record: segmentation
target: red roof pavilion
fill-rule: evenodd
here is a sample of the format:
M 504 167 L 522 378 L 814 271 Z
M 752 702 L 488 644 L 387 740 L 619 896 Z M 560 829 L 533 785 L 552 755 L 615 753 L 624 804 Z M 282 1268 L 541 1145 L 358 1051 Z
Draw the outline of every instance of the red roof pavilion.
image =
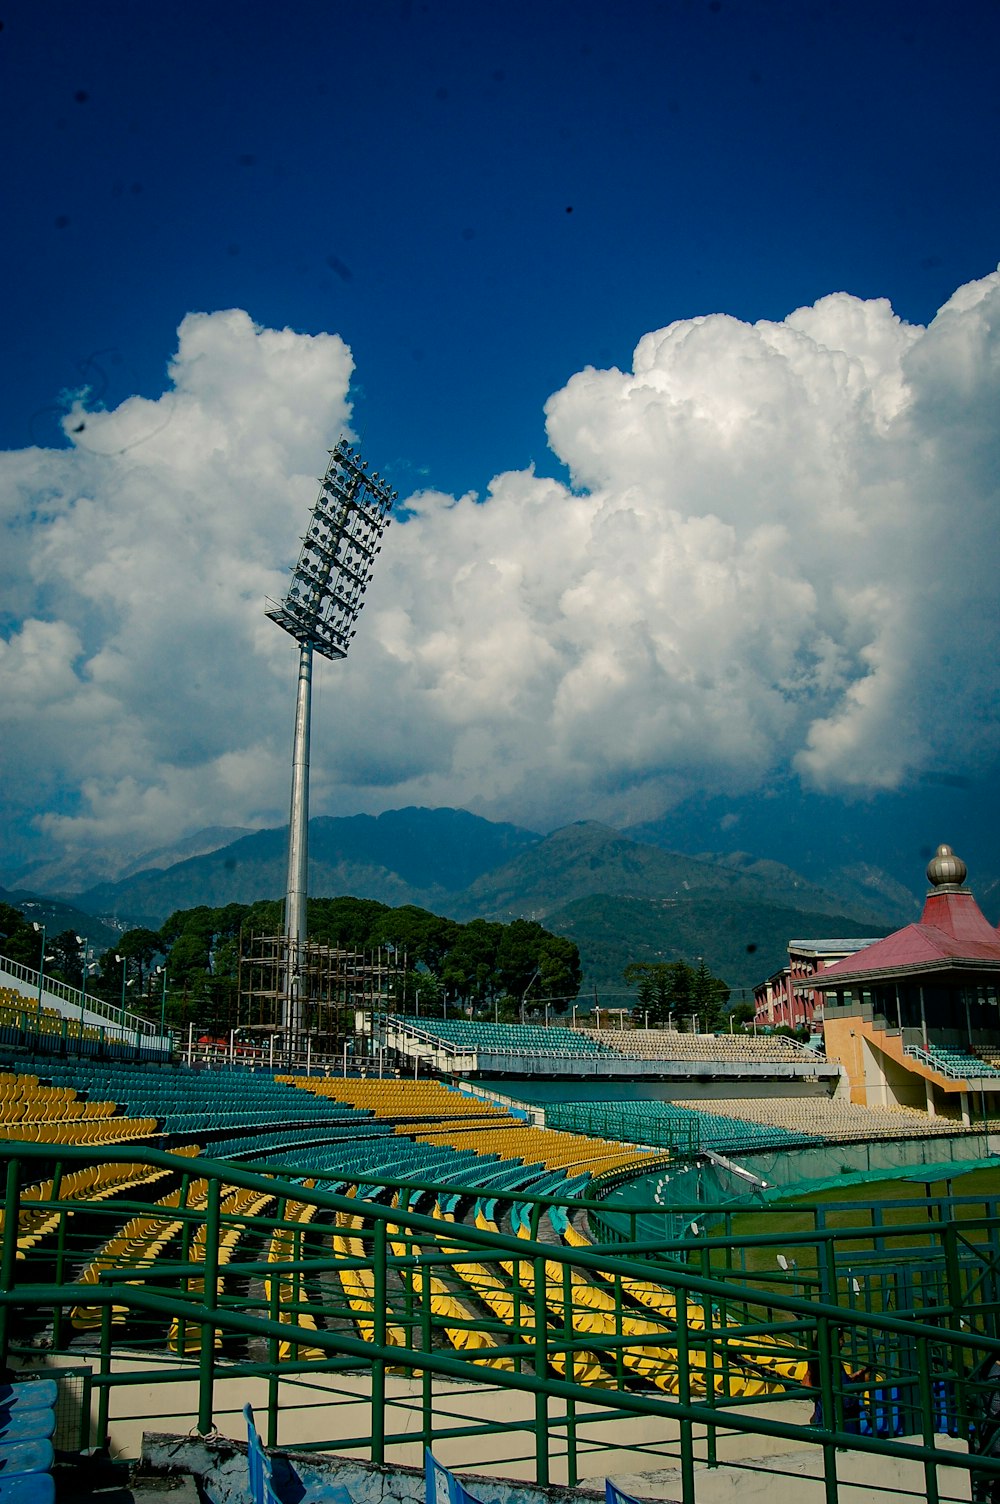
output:
M 971 891 L 963 886 L 967 872 L 965 865 L 947 846 L 941 845 L 928 867 L 927 875 L 932 887 L 926 898 L 922 918 L 825 969 L 816 984 L 826 990 L 854 982 L 917 973 L 969 968 L 977 970 L 1000 968 L 1000 930 L 992 926 L 981 911 Z

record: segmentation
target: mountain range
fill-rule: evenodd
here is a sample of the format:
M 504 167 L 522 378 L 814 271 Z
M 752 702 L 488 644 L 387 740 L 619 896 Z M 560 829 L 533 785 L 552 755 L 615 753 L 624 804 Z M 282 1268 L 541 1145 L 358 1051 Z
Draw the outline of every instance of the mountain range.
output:
M 779 863 L 743 853 L 685 855 L 592 821 L 568 825 L 546 836 L 453 809 L 407 808 L 375 816 L 317 817 L 310 822 L 309 889 L 316 896 L 351 894 L 394 905 L 415 904 L 459 920 L 532 918 L 578 942 L 588 988 L 623 989 L 621 973 L 628 961 L 699 958 L 736 988 L 748 988 L 784 963 L 788 938 L 876 937 L 917 916 L 917 899 L 891 877 L 863 864 L 833 872 L 822 885 Z M 284 827 L 238 834 L 219 828 L 192 836 L 180 849 L 160 849 L 145 866 L 77 891 L 59 891 L 58 899 L 119 929 L 142 924 L 156 929 L 174 910 L 277 897 L 284 891 L 287 836 Z M 17 902 L 45 902 L 43 894 L 20 887 Z

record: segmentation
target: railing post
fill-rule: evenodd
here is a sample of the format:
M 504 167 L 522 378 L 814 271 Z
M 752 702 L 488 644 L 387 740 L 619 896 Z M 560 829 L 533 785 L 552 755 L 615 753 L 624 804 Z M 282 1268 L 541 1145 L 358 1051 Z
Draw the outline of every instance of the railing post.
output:
M 924 1445 L 933 1448 L 935 1444 L 935 1431 L 931 1368 L 931 1357 L 928 1339 L 920 1338 L 917 1343 L 918 1382 L 922 1420 L 922 1438 Z M 938 1504 L 939 1497 L 936 1464 L 927 1459 L 924 1463 L 925 1488 L 927 1504 Z
M 567 1486 L 573 1488 L 578 1486 L 576 1405 L 575 1399 L 567 1399 L 565 1415 Z M 562 1265 L 563 1273 L 564 1329 L 568 1342 L 572 1343 L 575 1337 L 572 1274 L 571 1265 L 567 1261 Z M 570 1346 L 567 1350 L 567 1379 L 572 1384 L 576 1383 L 575 1365 L 576 1361 L 575 1349 Z
M 2 1248 L 0 1259 L 0 1288 L 5 1294 L 14 1290 L 15 1280 L 17 1243 L 19 1230 L 19 1160 L 12 1156 L 7 1162 L 4 1203 L 4 1218 Z M 6 1369 L 8 1365 L 9 1341 L 9 1307 L 5 1303 L 0 1308 L 0 1361 Z
M 687 1294 L 686 1289 L 678 1289 L 675 1296 L 676 1306 L 676 1351 L 678 1395 L 682 1405 L 689 1405 L 691 1401 L 689 1360 Z M 682 1496 L 685 1504 L 694 1504 L 695 1490 L 693 1443 L 693 1426 L 691 1420 L 681 1419 L 679 1423 L 680 1439 Z
M 817 1360 L 819 1369 L 821 1400 L 823 1415 L 823 1428 L 826 1433 L 837 1428 L 841 1408 L 839 1397 L 835 1399 L 835 1387 L 833 1381 L 833 1363 L 840 1365 L 839 1349 L 831 1341 L 828 1318 L 821 1318 L 817 1333 Z M 824 1479 L 826 1504 L 838 1504 L 838 1486 L 835 1447 L 828 1439 L 822 1443 L 824 1466 Z
M 220 1228 L 220 1181 L 214 1177 L 209 1183 L 206 1222 L 204 1269 L 204 1301 L 211 1309 L 215 1309 L 218 1302 L 219 1238 Z M 204 1436 L 213 1428 L 213 1400 L 216 1327 L 213 1320 L 202 1325 L 199 1371 L 199 1397 L 198 1430 Z
M 545 1291 L 545 1261 L 541 1257 L 533 1260 L 534 1284 L 535 1373 L 543 1381 L 547 1374 L 547 1330 Z M 535 1397 L 536 1481 L 540 1487 L 549 1487 L 548 1417 L 547 1394 L 538 1390 Z
M 59 1212 L 55 1267 L 56 1284 L 61 1288 L 65 1280 L 66 1230 L 68 1215 L 66 1207 L 62 1206 Z M 57 1352 L 61 1348 L 63 1324 L 63 1306 L 57 1303 L 53 1311 L 53 1347 Z M 59 1201 L 61 1197 L 63 1170 L 62 1161 L 58 1161 L 54 1167 L 52 1201 Z
M 279 1368 L 280 1346 L 278 1337 L 270 1336 L 268 1342 L 269 1369 L 268 1376 L 268 1399 L 267 1446 L 275 1449 L 278 1444 L 279 1388 Z M 276 1324 L 280 1322 L 280 1288 L 278 1278 L 273 1274 L 265 1279 L 265 1287 L 268 1297 L 268 1318 Z M 275 1214 L 275 1223 L 280 1224 L 284 1219 L 286 1202 L 284 1198 L 278 1198 Z
M 111 1363 L 113 1306 L 109 1302 L 102 1307 L 99 1356 L 99 1372 L 102 1379 L 98 1399 L 97 1441 L 100 1448 L 107 1448 L 109 1441 L 108 1431 L 109 1427 L 110 1383 Z
M 945 1264 L 947 1293 L 949 1306 L 948 1325 L 953 1329 L 958 1329 L 962 1323 L 961 1313 L 965 1304 L 958 1247 L 958 1223 L 950 1218 L 942 1223 L 941 1231 Z M 970 1418 L 968 1413 L 967 1386 L 954 1383 L 956 1418 L 960 1435 L 968 1435 Z M 952 1374 L 956 1382 L 964 1368 L 964 1354 L 959 1347 L 952 1344 L 949 1348 L 949 1360 Z
M 415 1291 L 419 1293 L 420 1304 L 422 1349 L 426 1353 L 431 1353 L 433 1342 L 431 1324 L 431 1305 L 428 1288 L 430 1276 L 429 1270 L 421 1278 L 415 1269 L 413 1282 Z M 433 1447 L 433 1426 L 434 1420 L 433 1397 L 433 1375 L 430 1369 L 424 1368 L 422 1378 L 422 1423 L 423 1443 L 426 1448 Z M 406 1245 L 412 1254 L 416 1254 L 418 1245 L 411 1242 Z
M 381 1347 L 385 1346 L 387 1330 L 386 1307 L 387 1283 L 387 1241 L 385 1220 L 381 1217 L 375 1220 L 373 1250 L 373 1318 L 375 1343 Z M 372 1411 L 371 1434 L 371 1462 L 380 1465 L 384 1464 L 385 1442 L 385 1362 L 380 1359 L 373 1363 L 371 1405 Z
M 716 1353 L 714 1304 L 708 1298 L 704 1298 L 702 1328 L 705 1341 L 703 1368 L 705 1391 L 705 1402 L 710 1408 L 715 1409 L 716 1393 Z M 713 1422 L 707 1427 L 706 1442 L 706 1466 L 717 1467 L 717 1428 Z M 702 1275 L 707 1278 L 711 1273 L 711 1250 L 707 1243 L 701 1250 Z M 726 1323 L 725 1304 L 723 1300 L 719 1313 L 719 1327 L 724 1335 Z M 723 1334 L 722 1350 L 725 1354 L 727 1345 Z

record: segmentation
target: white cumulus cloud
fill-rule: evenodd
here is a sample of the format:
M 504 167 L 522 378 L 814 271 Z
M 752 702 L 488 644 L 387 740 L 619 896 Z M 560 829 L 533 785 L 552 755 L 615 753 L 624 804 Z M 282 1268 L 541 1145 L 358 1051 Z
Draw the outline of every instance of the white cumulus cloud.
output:
M 516 469 L 495 476 L 483 496 L 412 495 L 387 540 L 350 659 L 317 667 L 312 811 L 340 813 L 411 803 L 456 804 L 541 827 L 588 816 L 618 821 L 652 817 L 689 792 L 745 791 L 789 767 L 812 787 L 863 792 L 899 788 L 926 772 L 984 770 L 998 757 L 994 675 L 1000 633 L 996 601 L 1000 274 L 960 288 L 927 328 L 903 324 L 887 302 L 833 294 L 777 323 L 746 324 L 723 314 L 680 322 L 642 337 L 630 371 L 584 369 L 546 404 L 549 441 L 571 476 L 569 485 Z M 284 818 L 295 651 L 263 613 L 264 596 L 281 594 L 329 442 L 349 425 L 352 355 L 338 337 L 258 329 L 242 311 L 187 317 L 163 396 L 68 418 L 69 449 L 10 453 L 0 460 L 0 566 L 6 610 L 0 642 L 0 687 L 8 829 L 35 818 L 55 841 L 136 851 L 208 824 L 273 822 Z

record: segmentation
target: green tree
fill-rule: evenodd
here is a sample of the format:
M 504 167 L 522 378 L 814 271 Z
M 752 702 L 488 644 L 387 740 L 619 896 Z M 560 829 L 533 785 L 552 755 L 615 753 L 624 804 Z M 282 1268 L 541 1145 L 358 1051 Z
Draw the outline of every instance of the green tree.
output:
M 164 943 L 159 933 L 146 928 L 136 928 L 125 932 L 121 937 L 116 947 L 118 953 L 126 958 L 126 979 L 131 978 L 135 982 L 134 991 L 136 996 L 142 996 L 146 989 L 145 984 L 148 971 L 154 958 L 163 952 Z
M 640 1026 L 648 1019 L 649 1025 L 660 1027 L 672 1023 L 679 1028 L 683 1020 L 693 1015 L 697 1015 L 699 1028 L 704 1032 L 711 1032 L 721 1026 L 725 1016 L 725 1006 L 730 994 L 727 984 L 709 972 L 702 959 L 696 969 L 682 959 L 672 962 L 646 963 L 632 963 L 624 969 L 624 980 L 637 988 L 637 1004 L 633 1011 L 635 1022 Z
M 194 927 L 179 934 L 169 947 L 168 968 L 172 984 L 182 990 L 192 985 L 195 980 L 208 973 L 211 950 L 211 935 Z
M 498 984 L 509 994 L 525 1002 L 526 1008 L 537 1010 L 547 1004 L 562 1012 L 578 994 L 581 970 L 578 948 L 574 942 L 552 934 L 535 921 L 517 919 L 504 927 L 497 953 Z
M 21 911 L 5 903 L 0 903 L 0 954 L 15 963 L 38 969 L 41 946 L 41 936 L 25 918 Z
M 520 999 L 515 997 L 508 993 L 503 995 L 497 1002 L 497 1017 L 499 1022 L 506 1023 L 516 1023 L 520 1021 Z
M 282 926 L 283 904 L 277 900 L 260 900 L 245 907 L 241 929 L 243 934 L 248 938 L 252 935 L 273 935 L 281 932 Z M 310 900 L 308 910 L 310 925 L 315 919 L 313 905 L 314 901 Z
M 539 985 L 542 1000 L 551 1004 L 557 1013 L 565 1013 L 578 994 L 582 977 L 582 969 L 578 947 L 575 942 L 542 930 L 543 939 L 541 944 Z
M 437 977 L 430 971 L 411 970 L 396 978 L 392 989 L 393 1005 L 398 1011 L 428 1019 L 438 1018 L 442 1016 L 443 987 Z
M 668 964 L 669 979 L 667 999 L 668 1011 L 675 1015 L 675 1021 L 679 1026 L 682 1018 L 690 1014 L 692 1010 L 692 998 L 694 979 L 694 971 L 686 961 L 679 960 Z
M 47 952 L 54 959 L 46 964 L 46 974 L 75 987 L 81 987 L 83 974 L 83 947 L 74 930 L 65 930 L 47 943 Z
M 724 1023 L 726 1006 L 730 995 L 730 990 L 726 983 L 709 972 L 704 960 L 700 958 L 698 968 L 692 975 L 690 999 L 693 1011 L 698 1019 L 700 1031 L 704 1033 L 715 1032 Z
M 334 898 L 311 900 L 308 907 L 309 932 L 312 938 L 323 943 L 361 952 L 367 948 L 369 939 L 377 923 L 388 910 L 388 906 L 377 901 L 352 897 Z M 281 933 L 281 922 L 271 933 Z
M 686 1007 L 689 990 L 687 975 L 689 968 L 682 962 L 640 962 L 627 965 L 623 974 L 625 982 L 637 988 L 637 1003 L 632 1015 L 637 1025 L 659 1027 L 667 1025 L 671 1020 L 671 1014 L 679 1015 L 672 1021 L 679 1024 L 679 1016 Z
M 409 968 L 421 963 L 433 971 L 439 970 L 461 927 L 455 921 L 443 918 L 417 906 L 405 905 L 394 909 L 385 909 L 375 920 L 368 934 L 364 949 L 372 950 L 380 946 L 391 946 L 402 965 L 404 957 Z
M 443 961 L 440 976 L 447 993 L 473 1003 L 492 1003 L 498 986 L 497 967 L 497 956 L 504 930 L 503 924 L 476 919 L 458 929 Z

